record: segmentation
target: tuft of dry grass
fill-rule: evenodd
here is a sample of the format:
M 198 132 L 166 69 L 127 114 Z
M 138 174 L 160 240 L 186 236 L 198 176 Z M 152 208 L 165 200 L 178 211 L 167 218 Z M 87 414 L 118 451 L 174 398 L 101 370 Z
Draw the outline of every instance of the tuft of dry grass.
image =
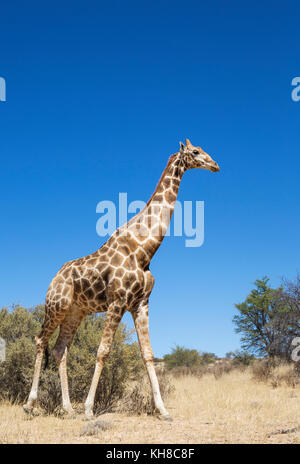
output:
M 139 415 L 146 414 L 151 415 L 155 414 L 156 410 L 148 377 L 146 374 L 141 374 L 137 380 L 129 385 L 123 397 L 120 401 L 116 410 L 119 412 L 126 413 L 132 415 Z M 172 379 L 165 369 L 157 369 L 157 376 L 160 387 L 161 396 L 165 402 L 167 399 L 174 390 Z
M 300 385 L 291 386 L 285 381 L 281 381 L 274 389 L 269 380 L 265 382 L 254 379 L 252 369 L 241 371 L 235 369 L 216 379 L 213 373 L 205 374 L 199 378 L 191 375 L 175 377 L 172 381 L 175 388 L 166 401 L 166 406 L 173 417 L 174 422 L 164 422 L 146 414 L 136 416 L 126 413 L 109 413 L 101 415 L 101 419 L 111 424 L 107 430 L 99 428 L 96 435 L 81 436 L 82 429 L 86 425 L 82 414 L 73 419 L 48 416 L 27 417 L 20 406 L 4 403 L 0 405 L 0 443 L 111 443 L 115 444 L 126 443 L 188 443 L 300 443 Z M 280 378 L 285 377 L 289 373 L 288 368 L 281 366 L 275 371 Z

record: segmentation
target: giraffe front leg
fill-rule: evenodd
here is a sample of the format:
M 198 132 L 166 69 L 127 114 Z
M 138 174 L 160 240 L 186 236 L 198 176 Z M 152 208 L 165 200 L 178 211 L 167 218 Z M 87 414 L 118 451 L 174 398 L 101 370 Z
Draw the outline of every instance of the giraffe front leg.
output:
M 155 406 L 160 414 L 160 418 L 164 420 L 172 421 L 172 418 L 169 414 L 164 405 L 161 395 L 159 385 L 154 366 L 153 358 L 154 358 L 149 335 L 149 323 L 148 306 L 148 302 L 142 305 L 137 312 L 132 313 L 137 333 L 142 355 L 147 371 L 149 378 L 152 390 Z
M 73 305 L 60 326 L 60 331 L 54 348 L 53 353 L 58 365 L 61 385 L 62 397 L 62 407 L 65 412 L 71 416 L 76 415 L 71 404 L 69 393 L 67 370 L 67 355 L 77 329 L 79 326 L 84 316 L 84 313 L 79 311 L 75 304 Z
M 99 348 L 97 354 L 97 359 L 94 373 L 91 385 L 85 404 L 85 415 L 87 419 L 91 419 L 93 416 L 93 409 L 96 391 L 101 373 L 105 362 L 109 354 L 115 333 L 123 315 L 122 309 L 114 306 L 107 312 L 107 316 Z
M 59 372 L 61 384 L 62 394 L 62 406 L 63 410 L 69 415 L 72 416 L 76 415 L 70 401 L 68 384 L 67 369 L 67 358 L 68 348 L 66 347 L 62 358 L 59 364 Z
M 62 397 L 62 407 L 65 412 L 71 416 L 75 414 L 70 401 L 68 384 L 67 369 L 67 355 L 68 351 L 67 342 L 63 341 L 61 336 L 62 332 L 61 331 L 55 346 L 53 350 L 53 355 L 57 362 L 59 370 L 60 381 L 61 385 Z

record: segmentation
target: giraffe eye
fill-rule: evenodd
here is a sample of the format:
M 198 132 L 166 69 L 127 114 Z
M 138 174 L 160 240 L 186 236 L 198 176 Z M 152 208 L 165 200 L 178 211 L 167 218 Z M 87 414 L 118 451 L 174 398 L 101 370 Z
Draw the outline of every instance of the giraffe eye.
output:
M 198 153 L 199 155 L 199 151 L 197 150 L 193 150 L 193 154 L 197 155 Z

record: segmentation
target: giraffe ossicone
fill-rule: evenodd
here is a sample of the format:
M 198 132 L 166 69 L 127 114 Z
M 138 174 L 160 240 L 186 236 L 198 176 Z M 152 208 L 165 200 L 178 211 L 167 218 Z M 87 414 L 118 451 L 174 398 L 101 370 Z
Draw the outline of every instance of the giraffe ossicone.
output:
M 98 312 L 105 312 L 107 316 L 97 356 L 95 369 L 89 393 L 85 405 L 86 418 L 92 417 L 95 394 L 103 366 L 109 353 L 115 333 L 123 315 L 127 310 L 131 313 L 134 320 L 143 359 L 149 376 L 156 408 L 162 419 L 171 420 L 162 400 L 153 361 L 153 355 L 149 335 L 148 300 L 154 284 L 154 279 L 149 269 L 150 262 L 163 240 L 169 225 L 174 208 L 181 180 L 184 173 L 187 169 L 201 168 L 215 172 L 219 171 L 219 165 L 199 147 L 194 147 L 187 138 L 184 144 L 180 143 L 180 151 L 170 157 L 154 192 L 143 209 L 125 225 L 116 230 L 102 247 L 92 254 L 66 263 L 62 267 L 51 282 L 46 296 L 45 317 L 41 332 L 36 339 L 37 352 L 32 387 L 24 410 L 30 413 L 37 398 L 39 379 L 43 356 L 51 336 L 57 327 L 61 328 L 52 353 L 58 362 L 62 393 L 62 406 L 66 412 L 73 413 L 69 395 L 67 373 L 67 353 L 77 329 L 85 316 Z

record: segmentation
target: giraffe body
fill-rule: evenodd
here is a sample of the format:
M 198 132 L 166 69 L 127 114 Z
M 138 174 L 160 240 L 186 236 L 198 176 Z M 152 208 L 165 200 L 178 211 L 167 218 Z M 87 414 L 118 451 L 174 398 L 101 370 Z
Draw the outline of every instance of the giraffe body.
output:
M 63 265 L 50 284 L 46 297 L 45 318 L 41 332 L 36 338 L 37 354 L 32 388 L 27 403 L 23 408 L 27 411 L 31 410 L 37 397 L 38 384 L 43 354 L 55 329 L 59 326 L 60 330 L 53 352 L 58 364 L 62 389 L 63 408 L 69 413 L 73 412 L 69 397 L 66 364 L 68 350 L 78 327 L 85 316 L 97 312 L 105 312 L 107 316 L 101 342 L 98 350 L 95 370 L 90 390 L 85 404 L 87 417 L 91 417 L 95 394 L 102 368 L 109 353 L 115 332 L 125 311 L 130 311 L 134 319 L 143 359 L 147 369 L 154 397 L 155 404 L 162 418 L 171 419 L 162 402 L 153 362 L 153 354 L 149 338 L 148 317 L 148 302 L 154 283 L 154 279 L 149 269 L 150 262 L 165 236 L 175 204 L 182 175 L 188 169 L 195 167 L 218 171 L 218 165 L 199 147 L 194 147 L 187 139 L 185 147 L 182 143 L 180 152 L 170 157 L 169 161 L 153 194 L 144 209 L 126 224 L 118 229 L 99 250 L 85 257 L 73 260 Z

